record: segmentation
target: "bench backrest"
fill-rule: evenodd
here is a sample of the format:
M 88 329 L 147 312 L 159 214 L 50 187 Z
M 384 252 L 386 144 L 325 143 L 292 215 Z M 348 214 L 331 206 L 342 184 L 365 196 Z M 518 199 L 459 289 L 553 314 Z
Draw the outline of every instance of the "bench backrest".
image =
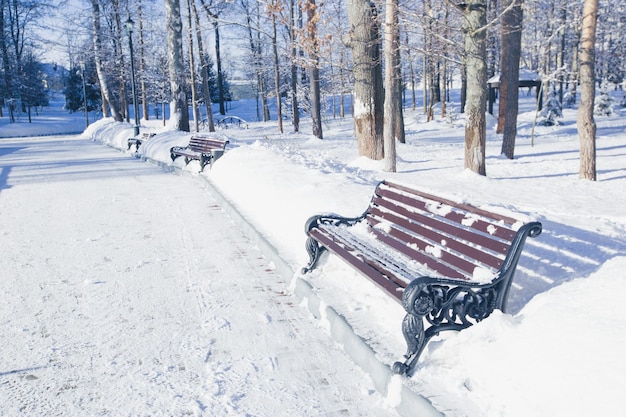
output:
M 191 137 L 188 147 L 192 150 L 196 152 L 200 152 L 207 153 L 216 150 L 224 150 L 229 141 L 227 140 L 216 138 L 204 136 L 196 136 Z
M 378 185 L 365 216 L 370 230 L 377 238 L 444 277 L 482 282 L 493 279 L 501 269 L 519 228 L 522 224 L 517 220 L 468 205 L 454 202 L 421 192 L 408 187 L 384 181 Z

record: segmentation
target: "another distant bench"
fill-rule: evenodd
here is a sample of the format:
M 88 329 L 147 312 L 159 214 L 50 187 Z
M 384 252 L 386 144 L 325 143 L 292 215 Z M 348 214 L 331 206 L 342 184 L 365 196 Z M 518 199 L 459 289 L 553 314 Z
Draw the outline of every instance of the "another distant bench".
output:
M 221 119 L 217 122 L 219 128 L 223 129 L 227 129 L 232 127 L 236 127 L 244 129 L 248 129 L 248 122 L 243 119 L 236 116 L 228 116 Z
M 128 146 L 127 150 L 130 150 L 131 146 L 135 145 L 135 151 L 138 151 L 139 148 L 144 141 L 146 141 L 156 135 L 156 133 L 143 133 L 140 138 L 136 137 L 130 138 L 128 140 Z
M 306 222 L 307 247 L 311 262 L 303 269 L 304 274 L 315 268 L 323 251 L 328 249 L 373 281 L 402 303 L 407 313 L 401 325 L 408 347 L 404 362 L 396 362 L 393 367 L 395 374 L 410 374 L 429 339 L 445 330 L 461 330 L 489 316 L 494 309 L 505 310 L 509 290 L 526 238 L 539 236 L 543 226 L 538 222 L 522 222 L 466 204 L 458 203 L 383 180 L 377 187 L 367 210 L 361 216 L 352 218 L 330 215 L 315 215 Z
M 170 154 L 172 161 L 176 160 L 179 156 L 183 156 L 187 165 L 192 160 L 200 160 L 201 172 L 207 164 L 213 164 L 213 162 L 223 155 L 226 146 L 229 142 L 228 140 L 198 135 L 196 135 L 191 137 L 189 144 L 185 147 L 175 146 L 170 149 Z

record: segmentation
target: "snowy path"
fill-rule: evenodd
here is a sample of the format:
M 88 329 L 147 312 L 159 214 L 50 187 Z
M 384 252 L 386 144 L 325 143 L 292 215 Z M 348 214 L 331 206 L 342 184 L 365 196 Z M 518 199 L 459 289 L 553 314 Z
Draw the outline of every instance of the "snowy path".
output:
M 372 383 L 289 293 L 289 278 L 277 275 L 256 247 L 241 233 L 198 180 L 189 177 L 173 175 L 121 153 L 74 136 L 0 140 L 0 407 L 0 416 L 196 415 L 211 416 L 397 416 L 372 389 Z

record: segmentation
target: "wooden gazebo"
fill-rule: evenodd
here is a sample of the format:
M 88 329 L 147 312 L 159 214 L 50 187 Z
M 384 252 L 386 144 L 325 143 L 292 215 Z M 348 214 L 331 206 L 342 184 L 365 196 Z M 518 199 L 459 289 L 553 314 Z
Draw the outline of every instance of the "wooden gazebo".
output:
M 542 109 L 542 100 L 541 89 L 542 81 L 540 75 L 536 72 L 524 69 L 520 69 L 519 76 L 519 88 L 529 88 L 536 87 L 536 98 L 538 101 L 538 108 Z M 500 74 L 497 74 L 488 80 L 489 93 L 488 96 L 488 112 L 493 115 L 493 105 L 495 101 L 497 93 L 495 92 L 499 89 L 500 81 Z

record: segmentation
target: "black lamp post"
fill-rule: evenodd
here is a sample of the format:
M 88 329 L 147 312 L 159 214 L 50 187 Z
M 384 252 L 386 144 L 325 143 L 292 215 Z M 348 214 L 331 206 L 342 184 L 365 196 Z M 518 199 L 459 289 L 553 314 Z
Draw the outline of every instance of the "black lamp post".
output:
M 134 136 L 137 136 L 139 133 L 139 115 L 137 95 L 135 83 L 135 77 L 134 58 L 132 38 L 132 34 L 134 29 L 134 22 L 129 16 L 127 21 L 125 23 L 126 32 L 127 32 L 129 40 L 129 47 L 130 53 L 132 93 L 133 97 L 135 126 L 134 127 Z
M 87 128 L 89 126 L 88 107 L 85 76 L 85 63 L 81 60 L 80 65 L 82 82 L 83 92 L 83 99 L 85 118 L 85 124 Z

